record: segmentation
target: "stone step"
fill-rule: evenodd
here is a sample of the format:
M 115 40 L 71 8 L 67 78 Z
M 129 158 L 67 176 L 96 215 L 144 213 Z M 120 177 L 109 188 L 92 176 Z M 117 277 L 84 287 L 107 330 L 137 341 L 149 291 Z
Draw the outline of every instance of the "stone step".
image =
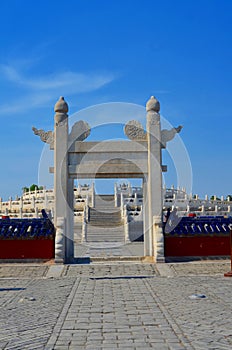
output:
M 120 211 L 108 212 L 97 211 L 97 210 L 91 208 L 90 210 L 89 221 L 90 225 L 95 226 L 110 227 L 114 226 L 118 226 L 122 225 L 122 220 Z
M 95 236 L 87 235 L 87 242 L 124 242 L 124 237 L 120 236 L 111 236 L 109 235 L 105 237 L 100 236 L 102 235 Z
M 98 199 L 106 201 L 114 201 L 114 195 L 96 195 L 95 200 L 99 200 Z
M 119 217 L 115 217 L 109 216 L 111 217 L 105 216 L 90 216 L 89 220 L 90 222 L 95 221 L 102 221 L 103 223 L 109 221 L 121 222 L 122 220 L 121 221 L 121 216 Z
M 90 208 L 89 217 L 89 221 L 87 225 L 87 242 L 119 242 L 124 243 L 124 226 L 122 221 L 121 214 L 119 208 L 115 208 L 114 199 L 114 195 L 97 195 L 95 198 L 95 208 Z
M 89 224 L 87 224 L 87 242 L 124 242 L 124 226 L 122 225 L 118 227 L 108 227 L 108 228 L 93 226 Z
M 124 225 L 122 225 L 118 227 L 112 226 L 114 227 L 108 228 L 100 227 L 96 227 L 92 225 L 89 223 L 88 222 L 87 227 L 88 231 L 91 232 L 95 231 L 96 232 L 102 232 L 106 234 L 108 234 L 108 232 L 112 233 L 116 232 L 117 234 L 117 232 L 121 233 L 124 232 Z
M 95 236 L 91 237 L 93 236 L 87 236 L 87 241 L 88 243 L 93 242 L 117 242 L 124 243 L 124 237 L 106 236 L 108 237 Z
M 109 209 L 113 209 L 115 208 L 114 197 L 113 195 L 97 195 L 95 198 L 95 208 L 100 209 L 100 208 Z
M 115 212 L 111 212 L 110 210 L 110 212 L 98 211 L 91 209 L 90 212 L 90 216 L 95 217 L 121 217 L 121 213 L 119 211 Z
M 109 228 L 117 226 L 118 227 L 122 226 L 122 222 L 118 223 L 118 222 L 105 223 L 101 221 L 97 222 L 98 221 L 94 222 L 96 221 L 92 222 L 92 221 L 90 222 L 91 226 L 96 227 Z
M 90 261 L 94 263 L 98 263 L 99 264 L 103 263 L 104 264 L 108 262 L 116 262 L 116 263 L 120 262 L 129 263 L 129 262 L 134 263 L 142 262 L 146 261 L 146 257 L 140 256 L 112 256 L 104 257 L 98 256 L 100 257 L 91 257 Z

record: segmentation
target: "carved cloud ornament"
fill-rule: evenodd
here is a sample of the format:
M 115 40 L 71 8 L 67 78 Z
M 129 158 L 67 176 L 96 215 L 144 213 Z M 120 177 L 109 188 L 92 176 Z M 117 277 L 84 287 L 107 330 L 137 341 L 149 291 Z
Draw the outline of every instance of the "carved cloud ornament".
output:
M 142 124 L 136 120 L 132 120 L 127 123 L 124 128 L 124 132 L 125 134 L 130 140 L 145 141 L 147 140 L 147 133 L 143 128 Z M 166 147 L 167 142 L 171 141 L 175 136 L 176 134 L 180 132 L 183 127 L 184 126 L 178 126 L 178 127 L 170 129 L 170 130 L 165 129 L 161 131 L 161 143 L 164 148 Z
M 34 127 L 32 127 L 32 131 L 33 129 L 34 134 L 39 136 L 41 140 L 42 141 L 49 144 L 53 144 L 54 140 L 54 133 L 52 131 L 48 131 L 46 132 L 42 129 L 38 129 Z
M 161 131 L 161 142 L 164 147 L 166 147 L 166 143 L 169 141 L 170 141 L 174 138 L 176 134 L 180 132 L 182 130 L 183 126 L 178 126 L 177 128 L 173 128 L 170 130 L 165 129 Z
M 127 137 L 132 140 L 145 141 L 147 138 L 147 134 L 142 125 L 139 121 L 133 120 L 127 123 L 124 128 L 124 132 Z
M 83 141 L 90 135 L 91 129 L 88 123 L 84 121 L 81 120 L 77 122 L 72 126 L 72 129 L 69 135 L 69 142 L 72 143 L 76 141 Z

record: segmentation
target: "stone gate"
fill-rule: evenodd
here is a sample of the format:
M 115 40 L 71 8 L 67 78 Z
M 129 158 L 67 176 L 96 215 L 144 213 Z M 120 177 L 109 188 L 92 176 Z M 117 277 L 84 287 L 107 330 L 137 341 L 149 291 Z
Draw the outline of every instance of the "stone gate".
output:
M 144 206 L 143 210 L 144 234 L 144 257 L 149 257 L 153 262 L 164 261 L 164 248 L 162 216 L 163 199 L 162 190 L 162 172 L 166 170 L 166 166 L 162 165 L 162 149 L 166 148 L 166 143 L 174 138 L 175 134 L 181 131 L 181 126 L 167 130 L 161 130 L 160 119 L 160 103 L 153 95 L 146 104 L 147 115 L 146 120 L 146 131 L 138 121 L 132 120 L 125 125 L 124 131 L 129 140 L 121 141 L 111 141 L 91 142 L 85 141 L 90 133 L 90 127 L 85 121 L 79 121 L 74 124 L 70 133 L 68 125 L 68 105 L 62 96 L 55 105 L 54 130 L 47 132 L 33 128 L 35 134 L 39 135 L 42 141 L 49 143 L 51 148 L 54 152 L 54 191 L 55 200 L 54 223 L 56 230 L 56 261 L 63 262 L 71 262 L 74 258 L 73 197 L 74 179 L 125 178 L 142 178 L 143 185 Z

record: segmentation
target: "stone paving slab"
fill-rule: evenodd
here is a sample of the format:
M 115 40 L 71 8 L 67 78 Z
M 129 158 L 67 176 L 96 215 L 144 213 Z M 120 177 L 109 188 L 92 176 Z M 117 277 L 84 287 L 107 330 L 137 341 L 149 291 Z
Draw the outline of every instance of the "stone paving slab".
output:
M 208 277 L 202 276 L 194 276 L 190 277 L 181 277 L 159 280 L 159 288 L 155 289 L 153 281 L 147 280 L 147 282 L 150 286 L 160 307 L 168 317 L 170 321 L 174 319 L 182 333 L 187 337 L 189 342 L 194 349 L 232 349 L 232 323 L 231 314 L 232 310 L 231 303 L 232 299 L 231 295 L 232 279 L 221 276 L 213 276 Z M 200 299 L 193 299 L 189 298 L 194 294 L 202 294 L 207 297 Z
M 222 275 L 226 272 L 230 271 L 230 269 L 231 265 L 230 260 L 217 260 L 213 261 L 197 261 L 185 263 L 172 263 L 166 264 L 169 268 L 170 269 L 172 274 L 178 276 L 199 275 L 213 275 L 217 274 Z
M 66 279 L 64 284 L 63 279 L 46 279 L 0 279 L 0 341 L 0 349 L 43 349 L 52 333 L 52 331 L 71 291 L 74 281 L 73 279 Z
M 128 244 L 117 242 L 95 242 L 91 243 L 75 244 L 75 256 L 78 257 L 120 257 L 126 256 L 131 257 L 136 256 L 140 257 L 144 255 L 144 246 L 143 242 L 131 242 Z
M 3 278 L 9 277 L 7 278 L 16 277 L 30 278 L 32 277 L 36 278 L 36 277 L 40 278 L 45 276 L 49 270 L 49 266 L 41 263 L 39 264 L 21 263 L 17 264 L 11 263 L 13 264 L 0 264 L 0 278 L 5 277 Z
M 103 277 L 132 276 L 154 276 L 159 275 L 157 268 L 155 264 L 130 263 L 120 263 L 97 264 L 77 265 L 66 265 L 61 276 L 66 277 L 75 277 L 86 276 L 93 277 L 91 276 L 98 277 Z
M 42 263 L 38 264 L 23 263 L 15 264 L 0 264 L 0 278 L 15 278 L 13 277 L 24 278 L 61 277 L 72 277 L 97 274 L 110 275 L 115 275 L 119 274 L 128 275 L 135 273 L 138 275 L 142 275 L 147 274 L 164 276 L 168 277 L 194 275 L 213 275 L 217 274 L 221 275 L 230 270 L 231 264 L 229 260 L 201 261 L 195 261 L 183 263 L 161 263 L 155 264 L 143 263 L 136 261 L 127 262 L 125 261 L 120 262 L 112 260 L 104 263 L 78 264 L 68 265 L 46 264 Z
M 86 349 L 117 349 L 200 350 L 232 349 L 232 279 L 223 277 L 230 267 L 229 261 L 205 261 L 198 262 L 159 264 L 116 264 L 70 265 L 32 265 L 18 266 L 21 272 L 18 278 L 8 277 L 12 271 L 9 265 L 1 265 L 0 292 L 0 349 L 7 350 L 39 349 L 43 350 Z M 204 295 L 206 298 L 192 298 L 197 295 Z M 31 276 L 27 278 L 30 270 Z
M 81 279 L 61 327 L 57 339 L 52 338 L 49 343 L 47 349 L 71 349 L 77 346 L 84 349 L 108 348 L 125 349 L 123 348 L 134 349 L 144 348 L 171 349 L 178 345 L 179 348 L 185 349 L 184 344 L 185 339 L 184 335 L 177 336 L 174 329 L 170 325 L 168 320 L 160 309 L 149 288 L 147 288 L 147 279 L 154 280 L 154 277 L 122 277 L 93 277 Z M 163 332 L 166 328 L 168 332 Z M 167 334 L 170 339 L 167 339 Z

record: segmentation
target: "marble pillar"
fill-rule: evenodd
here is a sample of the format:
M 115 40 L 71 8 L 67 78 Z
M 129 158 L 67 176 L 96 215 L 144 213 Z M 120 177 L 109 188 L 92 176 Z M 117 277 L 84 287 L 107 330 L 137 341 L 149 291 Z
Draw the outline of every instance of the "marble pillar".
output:
M 162 167 L 161 144 L 161 136 L 160 113 L 159 115 L 160 106 L 159 102 L 152 96 L 146 105 L 147 115 L 147 131 L 148 153 L 148 202 L 149 224 L 149 236 L 152 237 L 152 242 L 150 242 L 150 255 L 153 256 L 155 261 L 163 261 L 164 257 L 163 241 L 162 220 L 162 208 L 163 204 L 162 195 Z
M 70 233 L 67 230 L 69 225 L 67 224 L 68 220 L 68 157 L 67 153 L 68 147 L 68 106 L 63 97 L 62 96 L 55 105 L 54 109 L 55 113 L 54 120 L 55 118 L 54 133 L 54 199 L 55 203 L 54 222 L 56 229 L 57 227 L 57 221 L 60 216 L 66 218 L 63 224 L 64 248 L 65 253 L 66 251 L 66 256 L 72 255 L 71 248 L 68 252 L 67 246 L 70 239 L 66 236 Z

